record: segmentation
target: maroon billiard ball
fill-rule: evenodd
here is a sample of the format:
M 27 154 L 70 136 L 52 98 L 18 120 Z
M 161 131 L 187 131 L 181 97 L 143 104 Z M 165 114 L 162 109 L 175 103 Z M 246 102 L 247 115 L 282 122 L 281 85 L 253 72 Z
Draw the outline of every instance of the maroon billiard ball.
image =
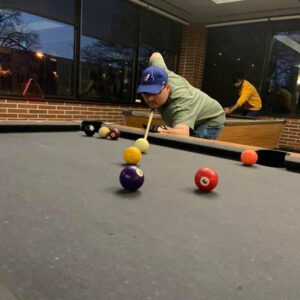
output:
M 218 176 L 217 172 L 213 169 L 209 168 L 200 168 L 196 173 L 194 178 L 195 182 L 195 183 L 200 190 L 205 191 L 210 191 L 216 187 L 218 183 Z
M 119 129 L 115 128 L 111 128 L 109 133 L 108 135 L 111 139 L 116 140 L 120 137 L 120 133 Z

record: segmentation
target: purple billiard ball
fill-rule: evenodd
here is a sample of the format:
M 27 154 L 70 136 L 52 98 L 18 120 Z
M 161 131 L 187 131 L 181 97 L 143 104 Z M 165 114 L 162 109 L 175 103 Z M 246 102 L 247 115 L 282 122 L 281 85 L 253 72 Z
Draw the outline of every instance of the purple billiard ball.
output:
M 133 165 L 129 165 L 131 166 L 127 166 L 121 171 L 119 179 L 120 179 L 120 182 L 124 189 L 131 191 L 134 191 L 138 189 L 143 185 L 144 181 L 144 176 L 143 171 L 139 168 Z

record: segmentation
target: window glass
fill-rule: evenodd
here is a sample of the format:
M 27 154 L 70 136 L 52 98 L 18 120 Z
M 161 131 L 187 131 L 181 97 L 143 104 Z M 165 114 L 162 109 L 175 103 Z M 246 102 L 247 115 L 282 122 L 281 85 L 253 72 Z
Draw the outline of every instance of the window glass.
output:
M 236 102 L 238 95 L 231 82 L 232 74 L 238 71 L 244 72 L 245 78 L 251 82 L 257 89 L 262 99 L 264 113 L 270 114 L 291 115 L 300 115 L 300 101 L 299 97 L 300 89 L 300 30 L 300 19 L 291 20 L 275 21 L 241 25 L 211 28 L 208 29 L 206 59 L 203 79 L 203 90 L 216 99 L 224 106 L 231 106 Z
M 92 100 L 101 100 L 104 102 L 122 102 L 127 103 L 131 101 L 132 73 L 133 53 L 133 49 L 124 47 L 100 40 L 82 36 L 81 41 L 81 88 L 80 93 L 82 98 Z
M 116 0 L 109 0 L 95 1 L 83 0 L 82 11 L 82 31 L 81 42 L 80 65 L 80 97 L 85 100 L 118 103 L 131 103 L 132 99 L 132 85 L 133 71 L 134 51 L 138 48 L 139 34 L 140 8 L 126 1 Z
M 126 1 L 114 0 L 107 0 L 97 1 L 83 0 L 82 21 L 82 33 L 83 35 L 117 44 L 135 48 L 138 46 L 139 30 L 139 24 L 140 16 L 138 7 Z
M 293 21 L 291 22 L 278 22 L 274 23 L 271 44 L 271 53 L 267 76 L 264 81 L 265 87 L 263 97 L 264 95 L 264 109 L 267 111 L 278 114 L 293 114 L 300 115 L 300 98 L 299 100 L 300 85 L 300 21 Z
M 0 9 L 0 82 L 1 94 L 16 95 L 22 95 L 23 92 L 30 78 L 34 79 L 46 96 L 73 96 L 73 40 L 74 32 L 73 27 L 65 24 L 22 12 L 10 9 Z
M 58 21 L 69 24 L 74 25 L 74 0 L 32 0 L 1 0 L 2 4 L 7 8 L 11 8 L 19 11 L 23 11 L 28 13 L 38 15 L 50 19 Z
M 229 26 L 213 28 L 209 28 L 207 34 L 207 44 L 206 57 L 203 80 L 203 90 L 218 101 L 224 106 L 230 106 L 235 104 L 238 96 L 237 92 L 232 83 L 232 77 L 235 72 L 241 72 L 245 74 L 245 79 L 251 82 L 257 89 L 260 93 L 261 88 L 264 58 L 266 51 L 268 27 L 266 23 L 257 23 L 235 26 Z
M 161 49 L 165 49 L 172 52 L 178 53 L 181 39 L 182 25 L 161 16 L 153 13 L 146 10 L 143 10 L 142 14 L 141 43 L 147 45 L 151 45 L 154 47 Z
M 169 70 L 176 72 L 177 62 L 177 55 L 174 53 L 170 51 L 163 49 L 156 48 L 150 45 L 142 44 L 139 50 L 139 70 L 141 71 L 146 68 L 148 67 L 149 59 L 152 54 L 152 53 L 157 52 L 161 53 Z
M 96 1 L 82 0 L 81 11 L 75 13 L 75 5 L 80 3 L 73 0 L 39 0 L 4 0 L 5 8 L 0 8 L 0 88 L 1 96 L 22 97 L 29 82 L 34 82 L 31 89 L 27 91 L 26 97 L 40 96 L 40 89 L 47 99 L 69 98 L 78 100 L 76 83 L 79 78 L 79 99 L 98 102 L 131 103 L 135 100 L 135 90 L 142 70 L 147 66 L 149 57 L 153 52 L 158 51 L 162 53 L 169 69 L 175 71 L 181 35 L 181 25 L 170 20 L 152 13 L 130 2 L 121 0 L 106 0 Z M 74 35 L 77 41 L 78 32 L 82 35 L 75 46 Z M 80 50 L 75 58 L 74 49 Z

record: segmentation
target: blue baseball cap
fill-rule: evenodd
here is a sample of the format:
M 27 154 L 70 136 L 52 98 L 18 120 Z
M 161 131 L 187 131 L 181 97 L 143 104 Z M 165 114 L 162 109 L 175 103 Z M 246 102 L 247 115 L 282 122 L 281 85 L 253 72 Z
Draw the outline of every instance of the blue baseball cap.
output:
M 163 68 L 155 66 L 152 66 L 147 68 L 143 71 L 141 76 L 140 85 L 138 86 L 137 93 L 146 93 L 157 94 L 162 90 L 163 86 L 167 84 L 168 82 L 168 75 L 166 71 Z

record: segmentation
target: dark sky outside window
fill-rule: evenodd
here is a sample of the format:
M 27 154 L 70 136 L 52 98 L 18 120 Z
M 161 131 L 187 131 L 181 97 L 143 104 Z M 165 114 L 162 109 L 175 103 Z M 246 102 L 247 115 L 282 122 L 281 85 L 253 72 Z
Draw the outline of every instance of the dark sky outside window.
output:
M 64 58 L 73 59 L 74 55 L 73 54 L 73 27 L 68 25 L 36 16 L 25 13 L 21 13 L 21 17 L 23 25 L 26 29 L 31 30 L 37 33 L 39 37 L 40 45 L 32 50 L 37 51 L 41 51 L 45 54 Z

